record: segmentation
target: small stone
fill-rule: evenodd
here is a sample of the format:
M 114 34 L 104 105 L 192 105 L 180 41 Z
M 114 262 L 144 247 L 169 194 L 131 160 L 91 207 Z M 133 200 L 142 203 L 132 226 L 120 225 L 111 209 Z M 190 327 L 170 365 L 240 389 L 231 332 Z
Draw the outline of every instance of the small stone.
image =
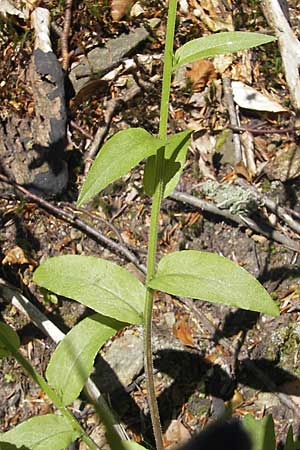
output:
M 174 312 L 168 312 L 164 314 L 164 319 L 166 324 L 168 328 L 172 329 L 175 322 L 176 321 Z
M 131 17 L 138 17 L 143 15 L 145 11 L 140 2 L 136 2 L 131 9 L 130 14 Z
M 155 29 L 160 24 L 161 20 L 158 18 L 152 18 L 147 21 L 148 24 L 151 29 Z
M 256 401 L 255 399 L 255 404 L 256 408 L 261 409 L 267 409 L 275 407 L 280 405 L 280 402 L 277 396 L 272 393 L 264 392 L 260 392 L 258 395 Z
M 120 337 L 115 341 L 113 343 L 102 357 L 106 364 L 99 364 L 99 372 L 98 379 L 100 379 L 100 385 L 103 392 L 112 392 L 120 388 L 122 384 L 126 388 L 140 372 L 143 367 L 143 337 L 135 335 L 131 330 L 131 333 L 127 333 Z
M 82 233 L 81 231 L 74 228 L 72 228 L 70 232 L 70 238 L 73 240 L 80 239 L 82 237 Z

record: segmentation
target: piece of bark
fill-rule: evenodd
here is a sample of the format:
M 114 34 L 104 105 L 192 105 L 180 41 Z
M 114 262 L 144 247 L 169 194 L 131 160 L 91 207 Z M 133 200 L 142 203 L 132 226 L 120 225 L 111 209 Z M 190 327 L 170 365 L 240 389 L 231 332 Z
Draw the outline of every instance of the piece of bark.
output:
M 30 86 L 32 93 L 34 105 L 34 118 L 20 118 L 13 114 L 7 121 L 0 122 L 0 165 L 1 171 L 18 183 L 41 195 L 47 196 L 56 195 L 62 192 L 66 186 L 68 181 L 67 165 L 64 159 L 66 143 L 66 129 L 67 117 L 65 104 L 64 83 L 64 76 L 58 60 L 52 51 L 49 35 L 50 16 L 48 10 L 41 8 L 36 8 L 32 15 L 36 36 L 35 46 L 26 75 L 26 80 Z

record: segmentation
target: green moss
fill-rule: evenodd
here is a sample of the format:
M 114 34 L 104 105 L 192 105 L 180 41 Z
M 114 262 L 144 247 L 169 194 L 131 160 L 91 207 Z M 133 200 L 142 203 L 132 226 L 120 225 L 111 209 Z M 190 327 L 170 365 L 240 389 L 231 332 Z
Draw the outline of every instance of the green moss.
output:
M 298 354 L 300 341 L 300 323 L 292 323 L 285 326 L 279 326 L 273 333 L 263 352 L 263 357 L 270 361 L 272 361 L 285 372 L 292 374 L 294 376 L 300 377 L 300 367 Z
M 202 397 L 202 396 L 199 392 L 195 392 L 190 398 L 188 402 L 188 410 L 193 416 L 200 417 L 207 414 L 209 412 L 210 404 L 210 400 Z
M 270 192 L 271 188 L 272 188 L 271 183 L 268 179 L 264 179 L 261 185 L 261 189 L 263 193 L 267 193 Z
M 280 353 L 280 367 L 298 377 L 300 376 L 300 368 L 298 355 L 299 351 L 300 335 L 299 324 L 292 324 L 290 328 L 290 333 L 288 339 L 282 349 Z M 298 333 L 294 332 L 298 326 Z

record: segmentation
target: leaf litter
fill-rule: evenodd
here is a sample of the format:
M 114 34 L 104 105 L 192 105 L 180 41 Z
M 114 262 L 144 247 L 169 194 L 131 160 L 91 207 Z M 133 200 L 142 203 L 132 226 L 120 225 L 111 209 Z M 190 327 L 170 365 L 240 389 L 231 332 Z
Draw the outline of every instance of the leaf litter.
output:
M 156 382 L 165 404 L 162 410 L 163 421 L 171 418 L 176 410 L 177 423 L 192 433 L 202 428 L 209 418 L 209 407 L 202 408 L 206 400 L 212 401 L 217 396 L 224 401 L 235 400 L 234 387 L 238 385 L 242 398 L 238 405 L 239 414 L 251 412 L 259 416 L 263 410 L 254 403 L 258 390 L 265 390 L 271 397 L 275 395 L 244 369 L 232 376 L 231 353 L 221 339 L 226 339 L 234 348 L 239 342 L 241 329 L 249 331 L 240 353 L 241 361 L 257 349 L 256 360 L 263 354 L 266 360 L 272 361 L 271 367 L 263 366 L 266 371 L 275 371 L 278 384 L 291 395 L 298 395 L 296 379 L 293 374 L 299 362 L 295 353 L 289 356 L 295 362 L 288 375 L 280 364 L 287 349 L 281 343 L 277 359 L 263 353 L 264 340 L 270 335 L 273 342 L 281 342 L 280 331 L 288 326 L 290 331 L 285 336 L 293 333 L 292 323 L 298 320 L 300 282 L 297 275 L 298 267 L 291 251 L 269 240 L 257 241 L 255 233 L 242 227 L 234 227 L 226 220 L 166 199 L 161 216 L 162 253 L 182 249 L 208 250 L 230 257 L 264 280 L 266 286 L 278 300 L 284 299 L 283 323 L 276 319 L 272 322 L 240 311 L 233 311 L 224 306 L 193 304 L 199 314 L 204 313 L 214 326 L 215 333 L 205 327 L 196 312 L 178 299 L 158 294 L 153 320 L 160 330 L 160 338 L 168 343 L 168 335 L 175 335 L 183 346 L 182 350 L 157 355 Z M 122 75 L 132 75 L 140 84 L 154 79 L 148 90 L 143 90 L 143 101 L 138 97 L 122 107 L 114 116 L 109 133 L 131 126 L 145 126 L 150 133 L 157 133 L 158 96 L 163 42 L 165 3 L 154 1 L 143 3 L 144 14 L 133 17 L 129 13 L 134 2 L 118 2 L 127 6 L 124 17 L 112 21 L 110 8 L 89 0 L 74 10 L 70 43 L 75 60 L 93 48 L 132 30 L 146 22 L 151 28 L 151 20 L 156 19 L 155 27 L 151 29 L 151 38 L 140 45 L 135 59 L 137 67 L 129 66 Z M 279 72 L 271 78 L 263 67 L 270 50 L 254 49 L 230 58 L 221 58 L 221 65 L 215 60 L 197 61 L 187 73 L 188 77 L 180 87 L 173 86 L 170 125 L 174 131 L 197 127 L 194 141 L 213 142 L 228 125 L 227 107 L 223 103 L 221 77 L 231 71 L 233 79 L 259 91 L 273 93 L 284 109 L 288 107 L 284 78 Z M 37 296 L 40 303 L 44 302 L 43 296 L 32 284 L 32 268 L 47 256 L 61 253 L 74 254 L 95 254 L 120 263 L 124 261 L 83 234 L 70 236 L 71 227 L 64 222 L 35 207 L 26 206 L 13 197 L 1 198 L 2 230 L 1 276 Z M 138 252 L 144 262 L 147 249 L 145 245 L 149 223 L 149 202 L 142 193 L 142 164 L 132 173 L 107 189 L 89 208 L 114 225 L 126 238 L 126 244 Z M 271 196 L 279 204 L 298 212 L 299 175 L 295 169 L 293 177 L 273 179 L 272 174 L 280 173 L 285 155 L 292 164 L 293 156 L 289 159 L 289 148 L 295 146 L 291 153 L 298 154 L 297 134 L 254 135 L 253 157 L 258 166 L 266 164 L 265 171 L 254 173 L 251 183 Z M 225 7 L 216 1 L 200 2 L 182 2 L 179 15 L 178 38 L 181 44 L 189 37 L 198 37 L 211 31 L 230 31 L 234 25 L 240 29 L 250 26 L 267 27 L 258 6 L 252 11 L 247 2 L 242 2 L 239 11 L 230 9 L 231 1 Z M 29 24 L 16 17 L 12 22 L 12 29 L 19 41 L 14 45 L 7 42 L 8 30 L 1 46 L 4 64 L 1 68 L 1 119 L 5 120 L 10 113 L 25 115 L 30 110 L 31 94 L 26 89 L 26 80 L 22 75 L 22 67 L 28 62 L 32 49 L 31 38 L 22 43 L 23 32 L 30 31 Z M 199 185 L 209 178 L 230 190 L 226 200 L 217 199 L 217 204 L 232 207 L 228 203 L 242 192 L 235 186 L 233 146 L 230 140 L 220 147 L 209 146 L 206 155 L 200 145 L 192 145 L 184 172 L 178 186 L 179 191 L 201 196 Z M 48 412 L 51 408 L 18 369 L 11 381 L 12 361 L 7 361 L 1 369 L 2 403 L 3 430 L 38 411 Z M 92 136 L 103 121 L 107 101 L 112 97 L 122 96 L 128 87 L 109 80 L 108 89 L 100 92 L 93 87 L 81 102 L 81 107 L 72 109 L 72 120 Z M 68 190 L 61 199 L 66 202 L 75 202 L 77 187 L 81 184 L 80 165 L 90 140 L 70 126 L 71 149 L 69 163 L 71 176 Z M 129 391 L 134 404 L 128 407 L 125 400 L 118 411 L 134 436 L 141 436 L 141 431 L 137 425 L 141 417 L 138 406 L 146 411 L 144 380 L 137 378 L 137 384 Z M 240 111 L 242 126 L 257 129 L 290 127 L 290 119 L 283 115 L 264 114 L 255 107 L 253 111 Z M 24 348 L 39 369 L 43 370 L 53 346 L 50 341 L 25 330 L 22 338 Z M 76 311 L 70 302 L 60 299 L 57 305 L 44 303 L 46 310 L 59 318 L 64 327 L 69 327 L 83 311 Z M 280 404 L 272 410 L 278 431 L 283 434 L 293 415 Z M 4 318 L 18 324 L 17 329 L 23 330 L 22 315 L 7 305 Z M 87 415 L 89 426 L 96 427 L 96 420 L 85 401 L 80 399 L 80 409 Z M 61 22 L 63 10 L 55 7 L 54 2 L 49 2 L 49 7 L 57 24 Z M 298 237 L 280 220 L 276 227 L 293 239 Z M 175 323 L 170 329 L 164 320 L 164 314 L 174 314 Z M 116 240 L 114 232 L 103 222 L 101 230 Z M 268 218 L 269 214 L 264 205 L 257 204 L 260 215 Z M 190 411 L 191 396 L 197 397 L 198 409 Z M 180 429 L 175 437 L 165 437 L 171 445 L 179 438 Z M 191 94 L 198 94 L 198 106 L 190 102 Z M 293 4 L 291 11 L 293 21 L 298 7 Z M 55 37 L 55 50 L 59 56 L 59 40 Z M 216 348 L 218 341 L 218 363 L 214 364 Z M 132 200 L 129 195 L 132 190 L 138 193 Z M 292 372 L 291 385 L 285 380 Z M 17 245 L 19 258 L 12 251 Z M 177 367 L 179 362 L 183 364 L 182 372 Z M 191 214 L 196 214 L 197 220 L 191 220 Z M 288 297 L 292 285 L 294 294 Z M 255 218 L 255 208 L 250 211 Z M 112 343 L 117 345 L 118 337 Z

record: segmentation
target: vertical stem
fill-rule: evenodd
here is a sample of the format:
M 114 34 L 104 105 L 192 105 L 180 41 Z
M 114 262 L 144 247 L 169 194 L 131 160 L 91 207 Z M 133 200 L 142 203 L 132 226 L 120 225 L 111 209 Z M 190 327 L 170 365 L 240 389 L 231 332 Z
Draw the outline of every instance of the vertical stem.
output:
M 158 406 L 155 392 L 153 366 L 152 345 L 152 321 L 153 299 L 153 290 L 147 287 L 145 304 L 144 319 L 144 343 L 145 365 L 146 378 L 149 406 L 154 435 L 157 450 L 163 450 L 163 443 L 161 427 Z M 176 16 L 177 0 L 169 0 L 167 27 L 164 60 L 163 79 L 161 103 L 160 115 L 159 138 L 163 140 L 167 139 L 168 110 L 170 91 L 172 70 L 173 54 L 173 47 Z M 163 177 L 164 173 L 164 159 L 165 149 L 163 146 L 158 152 L 156 158 L 156 167 L 155 172 L 156 184 L 151 213 L 148 254 L 146 285 L 153 277 L 155 273 L 158 235 L 158 225 L 161 202 L 163 197 L 164 185 Z

